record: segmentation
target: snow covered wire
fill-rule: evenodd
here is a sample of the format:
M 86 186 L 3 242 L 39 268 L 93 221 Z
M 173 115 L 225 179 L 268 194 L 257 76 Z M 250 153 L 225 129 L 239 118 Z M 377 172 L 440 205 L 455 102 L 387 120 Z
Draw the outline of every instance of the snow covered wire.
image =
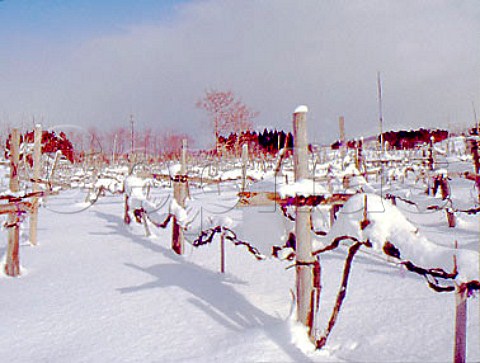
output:
M 213 242 L 215 235 L 219 233 L 224 233 L 225 239 L 230 241 L 236 246 L 242 245 L 247 247 L 247 249 L 250 253 L 254 255 L 257 260 L 264 260 L 265 256 L 255 247 L 249 243 L 244 241 L 239 240 L 235 232 L 229 228 L 224 226 L 217 226 L 206 230 L 202 231 L 198 237 L 193 241 L 192 245 L 195 247 L 199 247 Z
M 387 241 L 384 245 L 383 250 L 385 254 L 398 260 L 396 264 L 400 266 L 404 266 L 408 271 L 416 273 L 424 277 L 429 287 L 437 292 L 451 292 L 455 290 L 455 287 L 451 285 L 441 286 L 438 279 L 449 280 L 454 280 L 458 275 L 456 263 L 452 272 L 448 272 L 440 268 L 433 268 L 427 269 L 416 265 L 412 262 L 408 260 L 402 260 L 400 252 L 393 244 Z M 313 252 L 313 256 L 337 248 L 342 241 L 346 240 L 350 240 L 354 242 L 354 244 L 361 243 L 370 248 L 371 244 L 368 240 L 364 242 L 360 241 L 356 238 L 351 236 L 339 236 L 333 240 L 331 244 L 323 248 Z M 476 290 L 480 290 L 480 282 L 475 280 L 464 283 L 469 287 L 469 291 Z
M 480 213 L 480 207 L 473 208 L 467 209 L 463 209 L 453 208 L 452 203 L 450 198 L 446 198 L 447 202 L 445 205 L 441 206 L 435 205 L 429 206 L 425 209 L 430 210 L 443 210 L 448 209 L 452 212 L 458 213 L 475 214 Z M 387 193 L 385 197 L 386 199 L 390 199 L 394 200 L 396 199 L 410 205 L 413 205 L 418 208 L 419 207 L 417 203 L 411 200 L 398 196 L 388 193 Z
M 457 213 L 465 213 L 470 215 L 472 214 L 476 214 L 480 212 L 480 207 L 467 209 L 461 209 L 444 206 L 434 206 L 436 205 L 427 207 L 427 210 L 444 210 L 446 209 L 452 212 Z
M 8 193 L 4 193 L 0 194 L 0 200 L 6 200 L 11 203 L 17 202 L 23 200 L 21 199 L 25 199 L 33 197 L 37 197 L 45 195 L 45 193 L 43 192 L 37 192 L 23 193 L 19 192 L 15 193 L 9 192 L 11 193 L 6 192 Z

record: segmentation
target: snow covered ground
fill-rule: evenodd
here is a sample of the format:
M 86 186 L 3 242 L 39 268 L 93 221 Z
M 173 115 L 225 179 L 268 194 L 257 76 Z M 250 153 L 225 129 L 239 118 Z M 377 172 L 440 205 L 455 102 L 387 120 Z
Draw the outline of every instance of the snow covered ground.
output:
M 141 225 L 124 226 L 123 221 L 123 199 L 120 195 L 103 197 L 95 205 L 78 213 L 59 213 L 80 210 L 55 208 L 55 197 L 47 200 L 47 207 L 40 210 L 39 246 L 31 247 L 23 240 L 20 253 L 23 275 L 19 278 L 0 277 L 0 358 L 6 362 L 328 362 L 447 362 L 453 360 L 454 294 L 439 294 L 429 289 L 422 278 L 365 253 L 359 253 L 354 261 L 347 296 L 338 321 L 325 349 L 315 352 L 291 317 L 292 299 L 290 290 L 294 288 L 294 269 L 285 269 L 292 263 L 269 258 L 259 262 L 243 248 L 227 244 L 226 275 L 219 274 L 219 242 L 197 248 L 187 245 L 185 256 L 177 256 L 170 250 L 171 230 L 152 229 L 154 236 L 146 238 Z M 221 197 L 216 192 L 198 194 L 194 199 L 217 211 L 216 220 L 228 219 L 241 238 L 247 239 L 267 254 L 270 244 L 281 244 L 282 235 L 289 227 L 277 209 L 221 208 L 224 204 L 235 206 L 233 194 L 223 191 Z M 321 255 L 322 289 L 319 330 L 325 327 L 338 290 L 346 252 L 342 248 Z M 445 217 L 415 213 L 405 207 L 403 213 L 419 227 L 419 232 L 439 244 L 448 245 L 453 232 L 445 226 Z M 479 297 L 468 300 L 468 361 L 480 361 Z M 478 245 L 478 218 L 462 217 L 454 233 L 459 237 L 460 247 L 475 251 Z M 0 254 L 4 254 L 7 233 L 3 232 Z M 58 206 L 66 202 L 59 199 Z
M 316 230 L 327 232 L 326 236 L 314 236 L 314 246 L 318 248 L 330 243 L 336 236 L 347 234 L 372 241 L 372 248 L 362 248 L 354 259 L 346 298 L 336 324 L 325 348 L 315 352 L 302 327 L 296 324 L 291 291 L 295 289 L 295 270 L 292 261 L 281 261 L 270 256 L 272 245 L 283 245 L 294 224 L 276 206 L 240 207 L 238 195 L 240 182 L 228 180 L 242 176 L 240 165 L 224 163 L 221 174 L 213 172 L 212 165 L 192 167 L 191 173 L 203 177 L 191 184 L 186 210 L 172 202 L 171 182 L 131 177 L 123 182 L 126 171 L 113 170 L 115 178 L 106 177 L 98 179 L 91 190 L 74 187 L 46 200 L 39 213 L 39 246 L 28 245 L 28 224 L 24 222 L 20 255 L 22 274 L 19 278 L 0 277 L 0 361 L 17 362 L 398 362 L 450 362 L 453 358 L 455 311 L 455 296 L 451 293 L 437 293 L 430 289 L 423 278 L 388 260 L 382 250 L 385 240 L 393 243 L 405 258 L 425 268 L 441 267 L 451 272 L 455 253 L 459 268 L 458 282 L 478 279 L 480 230 L 479 216 L 458 211 L 479 206 L 473 180 L 454 177 L 449 182 L 449 207 L 456 209 L 457 227 L 448 228 L 444 207 L 448 201 L 424 193 L 429 179 L 423 177 L 424 165 L 411 168 L 407 152 L 381 177 L 360 175 L 348 157 L 343 160 L 327 155 L 311 168 L 317 172 L 316 181 L 293 184 L 291 161 L 285 163 L 282 174 L 277 175 L 258 161 L 246 174 L 256 181 L 246 191 L 276 191 L 283 195 L 319 193 L 362 193 L 351 198 L 340 212 L 334 225 L 330 227 L 328 208 L 315 208 L 312 219 Z M 343 270 L 347 246 L 320 254 L 322 293 L 316 328 L 320 334 L 326 326 L 334 305 Z M 114 194 L 124 187 L 129 195 L 131 208 L 145 208 L 151 221 L 162 222 L 169 213 L 174 213 L 189 230 L 185 232 L 189 242 L 182 257 L 171 251 L 171 227 L 160 229 L 150 225 L 151 237 L 145 237 L 145 227 L 134 222 L 129 226 L 123 223 L 124 195 Z M 226 274 L 220 274 L 220 245 L 218 235 L 212 243 L 196 248 L 191 243 L 201 231 L 216 226 L 226 226 L 235 231 L 240 239 L 257 247 L 267 258 L 260 262 L 243 247 L 226 242 Z M 477 295 L 468 301 L 467 360 L 480 361 L 479 299 Z M 454 175 L 473 170 L 471 160 L 461 159 L 462 155 L 438 160 L 438 168 Z M 362 230 L 359 223 L 363 218 L 364 192 L 368 192 L 368 226 Z M 3 229 L 0 244 L 0 256 L 6 253 L 6 233 Z M 201 180 L 209 169 L 208 178 L 224 182 L 208 185 Z M 397 197 L 396 206 L 384 198 L 388 193 Z M 107 194 L 96 200 L 100 186 Z M 351 177 L 350 183 L 345 184 L 345 177 Z M 175 164 L 168 171 L 175 173 Z M 427 209 L 436 205 L 440 210 Z M 87 173 L 86 180 L 94 179 Z

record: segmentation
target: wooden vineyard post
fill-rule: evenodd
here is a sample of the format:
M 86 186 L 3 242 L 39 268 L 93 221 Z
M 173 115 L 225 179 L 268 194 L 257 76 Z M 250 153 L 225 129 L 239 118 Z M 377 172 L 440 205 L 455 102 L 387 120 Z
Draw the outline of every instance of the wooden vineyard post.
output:
M 367 180 L 368 176 L 363 153 L 363 137 L 358 140 L 356 148 L 355 165 L 356 167 L 362 174 Z
M 113 167 L 115 167 L 116 159 L 116 155 L 117 141 L 117 134 L 115 134 L 114 137 L 113 141 L 112 154 L 112 159 L 111 163 Z
M 296 253 L 296 292 L 297 320 L 309 328 L 309 333 L 312 333 L 313 318 L 315 314 L 314 310 L 315 302 L 313 299 L 314 289 L 314 273 L 313 269 L 315 262 L 313 254 L 312 256 L 310 207 L 306 205 L 300 205 L 296 204 L 296 222 L 295 231 L 297 244 Z M 295 179 L 296 183 L 308 177 L 308 146 L 307 131 L 306 114 L 308 110 L 306 106 L 299 106 L 295 111 L 293 117 L 294 143 L 294 159 Z
M 339 148 L 340 150 L 340 154 L 341 158 L 344 158 L 346 154 L 345 135 L 345 123 L 344 116 L 340 116 L 339 119 L 339 130 L 340 144 Z
M 222 231 L 221 235 L 220 246 L 220 258 L 221 256 L 220 263 L 220 270 L 223 275 L 225 272 L 225 260 L 226 262 L 225 255 L 225 231 Z
M 380 158 L 383 159 L 384 153 L 384 143 L 383 122 L 383 115 L 382 98 L 382 94 L 381 79 L 380 72 L 377 72 L 377 86 L 378 98 L 379 118 L 380 140 Z
M 181 164 L 181 168 L 180 172 L 183 174 L 186 174 L 187 170 L 187 150 L 188 148 L 187 139 L 183 139 L 182 141 Z
M 248 144 L 243 144 L 242 147 L 242 156 L 241 154 L 242 162 L 242 182 L 241 191 L 242 193 L 245 192 L 246 184 L 247 173 L 248 155 Z
M 474 164 L 475 178 L 475 185 L 477 189 L 478 201 L 480 201 L 480 166 L 479 147 L 479 143 L 478 139 L 475 138 L 470 140 L 471 151 L 473 159 Z M 478 123 L 477 124 L 477 137 L 479 136 Z M 480 221 L 478 225 L 479 229 L 479 233 L 478 235 L 480 236 Z M 480 238 L 479 239 L 479 254 L 480 252 Z M 480 272 L 480 258 L 479 260 L 479 274 Z
M 478 198 L 480 202 L 480 177 L 479 172 L 480 174 L 480 161 L 478 145 L 478 141 L 475 139 L 471 139 L 470 141 L 471 147 L 471 151 L 473 159 L 474 164 L 475 176 L 475 183 L 477 190 Z
M 446 208 L 446 213 L 448 225 L 451 229 L 452 228 L 456 227 L 456 218 L 455 213 L 452 208 Z
M 131 218 L 129 214 L 129 198 L 128 193 L 125 192 L 124 207 L 124 223 L 128 225 L 131 223 Z
M 187 140 L 184 138 L 182 147 L 181 166 L 179 173 L 175 176 L 174 181 L 174 198 L 176 202 L 181 208 L 185 208 L 185 202 L 187 195 L 187 164 L 186 166 L 187 158 Z M 184 232 L 182 227 L 178 222 L 176 217 L 174 215 L 172 231 L 172 249 L 179 255 L 183 254 L 184 250 Z
M 433 171 L 434 169 L 434 138 L 432 135 L 429 141 L 428 152 L 428 169 L 429 171 Z
M 39 181 L 41 175 L 42 165 L 41 145 L 42 135 L 42 125 L 36 124 L 34 132 L 34 138 L 33 161 L 33 177 L 34 181 L 33 186 L 33 192 L 37 192 L 40 191 L 39 185 L 38 181 Z M 38 210 L 39 198 L 35 196 L 32 201 L 32 208 L 30 217 L 29 232 L 29 239 L 31 245 L 36 245 L 37 243 Z
M 146 236 L 149 237 L 151 236 L 150 228 L 149 228 L 147 219 L 146 215 L 142 215 L 141 221 L 144 227 L 145 233 Z
M 8 214 L 8 223 L 9 227 L 8 232 L 8 243 L 6 260 L 5 265 L 5 271 L 6 275 L 13 277 L 20 275 L 19 250 L 19 228 L 18 224 L 19 220 L 18 212 Z M 19 191 L 18 169 L 19 165 L 19 149 L 20 137 L 18 129 L 12 129 L 10 148 L 10 180 L 9 187 L 11 192 L 15 193 Z
M 368 219 L 368 199 L 367 194 L 364 194 L 363 203 L 363 218 L 361 222 L 360 221 L 360 226 L 361 230 L 363 230 L 371 223 Z
M 456 287 L 455 296 L 456 303 L 455 326 L 455 334 L 454 357 L 454 363 L 466 363 L 466 355 L 467 313 L 467 301 L 468 289 L 463 284 Z

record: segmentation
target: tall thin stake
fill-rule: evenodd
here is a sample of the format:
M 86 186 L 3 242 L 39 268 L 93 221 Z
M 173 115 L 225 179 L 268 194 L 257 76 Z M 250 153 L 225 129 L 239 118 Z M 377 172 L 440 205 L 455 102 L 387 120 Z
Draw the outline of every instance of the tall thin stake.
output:
M 175 176 L 174 185 L 174 198 L 177 203 L 181 208 L 185 208 L 185 201 L 187 197 L 187 141 L 185 138 L 183 141 L 181 159 L 181 168 L 179 173 Z M 184 231 L 182 226 L 178 222 L 176 217 L 174 217 L 174 221 L 172 229 L 172 248 L 176 253 L 180 255 L 184 253 Z
M 384 149 L 384 144 L 383 123 L 383 117 L 382 96 L 382 90 L 380 72 L 377 72 L 377 85 L 378 97 L 379 117 L 380 138 L 380 149 L 383 155 Z
M 468 291 L 464 284 L 457 286 L 455 293 L 456 308 L 455 319 L 455 335 L 454 358 L 454 363 L 466 363 L 466 351 L 467 317 L 467 297 Z
M 314 314 L 312 301 L 314 277 L 313 270 L 315 259 L 312 255 L 310 207 L 305 205 L 296 205 L 296 224 L 295 228 L 297 248 L 296 259 L 296 267 L 297 319 L 312 331 L 312 326 Z M 297 182 L 308 177 L 308 146 L 307 131 L 306 114 L 308 110 L 306 106 L 300 106 L 296 110 L 293 116 L 294 142 L 294 157 L 295 181 Z
M 220 269 L 221 273 L 224 274 L 225 272 L 225 260 L 226 262 L 225 255 L 225 231 L 222 231 L 221 235 L 220 246 Z
M 476 112 L 476 110 L 474 102 L 472 100 L 472 105 L 474 117 L 474 121 L 476 133 L 476 135 L 480 135 L 479 124 Z
M 9 227 L 8 234 L 8 243 L 5 270 L 6 275 L 13 277 L 20 275 L 19 248 L 19 212 L 10 213 L 8 216 L 8 223 Z M 18 176 L 20 136 L 18 129 L 12 129 L 10 148 L 10 178 L 9 187 L 11 192 L 15 193 L 19 191 L 19 180 Z
M 247 171 L 248 157 L 248 143 L 247 145 L 246 143 L 242 145 L 242 156 L 241 154 L 242 162 L 242 179 L 241 192 L 245 192 L 246 184 Z
M 340 153 L 342 158 L 346 157 L 345 156 L 346 151 L 346 147 L 345 142 L 346 142 L 345 137 L 345 121 L 344 116 L 340 116 L 339 119 L 339 133 L 340 149 Z
M 34 131 L 34 139 L 33 162 L 33 177 L 34 181 L 33 186 L 33 191 L 36 192 L 40 191 L 39 183 L 38 182 L 40 178 L 41 174 L 42 166 L 41 147 L 42 135 L 42 127 L 40 124 L 36 124 Z M 29 234 L 29 238 L 31 245 L 36 245 L 37 243 L 38 210 L 39 198 L 35 196 L 32 201 L 32 208 L 30 217 Z

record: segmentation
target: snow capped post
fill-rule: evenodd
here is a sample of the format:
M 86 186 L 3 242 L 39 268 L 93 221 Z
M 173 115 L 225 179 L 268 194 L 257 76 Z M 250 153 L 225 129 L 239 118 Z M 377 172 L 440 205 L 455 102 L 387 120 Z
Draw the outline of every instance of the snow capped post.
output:
M 33 186 L 33 192 L 39 192 L 40 190 L 38 182 L 39 181 L 42 167 L 41 162 L 42 162 L 41 151 L 42 127 L 40 124 L 36 124 L 34 131 L 34 138 L 33 161 L 33 177 L 34 181 Z M 29 230 L 29 238 L 31 245 L 37 245 L 37 236 L 38 214 L 38 210 L 39 198 L 35 196 L 32 201 L 32 209 L 30 217 Z
M 314 277 L 313 270 L 315 259 L 312 255 L 311 232 L 310 207 L 306 205 L 296 205 L 296 224 L 295 228 L 296 240 L 296 279 L 297 317 L 298 321 L 308 327 L 310 334 L 313 321 L 313 304 L 312 298 Z M 308 177 L 308 145 L 306 115 L 308 111 L 307 106 L 298 106 L 293 115 L 294 145 L 294 160 L 295 182 L 298 182 Z
M 183 139 L 182 145 L 181 162 L 181 167 L 179 173 L 175 175 L 174 180 L 174 199 L 178 206 L 185 209 L 185 202 L 187 195 L 187 140 Z M 176 216 L 174 216 L 174 222 L 172 230 L 172 249 L 179 255 L 183 254 L 184 250 L 184 234 L 183 227 L 179 223 Z
M 429 140 L 428 153 L 428 169 L 429 171 L 433 171 L 434 169 L 434 138 L 432 135 Z
M 5 267 L 5 271 L 6 275 L 13 277 L 20 275 L 19 250 L 19 228 L 18 224 L 19 220 L 19 212 L 9 213 L 8 218 L 8 243 Z M 19 192 L 19 176 L 18 178 L 20 135 L 18 129 L 14 128 L 11 133 L 10 156 L 10 176 L 9 187 L 12 194 Z

